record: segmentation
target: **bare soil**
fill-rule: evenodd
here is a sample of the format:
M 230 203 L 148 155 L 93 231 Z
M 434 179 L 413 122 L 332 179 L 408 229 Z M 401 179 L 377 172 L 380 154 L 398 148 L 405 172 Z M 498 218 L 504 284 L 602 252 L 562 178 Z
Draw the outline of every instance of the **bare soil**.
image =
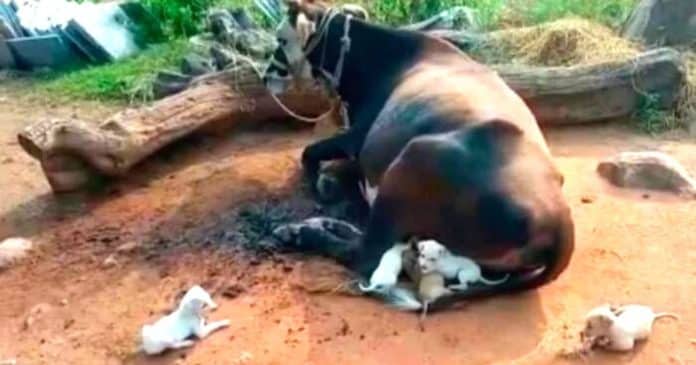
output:
M 317 258 L 245 249 L 263 239 L 270 223 L 261 223 L 256 242 L 239 242 L 239 212 L 252 207 L 245 217 L 264 217 L 264 201 L 276 208 L 289 200 L 290 216 L 316 214 L 317 208 L 297 196 L 298 157 L 303 147 L 317 136 L 310 131 L 270 124 L 221 136 L 195 137 L 166 150 L 137 168 L 129 179 L 111 184 L 98 194 L 53 197 L 37 163 L 24 153 L 16 142 L 16 133 L 28 123 L 41 118 L 78 114 L 81 118 L 99 120 L 115 108 L 92 103 L 54 104 L 45 100 L 25 97 L 25 87 L 0 85 L 0 237 L 21 236 L 32 238 L 39 246 L 28 260 L 0 274 L 0 361 L 17 358 L 17 364 L 85 365 L 152 364 L 320 364 L 551 364 L 584 363 L 581 359 L 558 357 L 558 351 L 576 344 L 576 336 L 583 314 L 593 306 L 606 302 L 637 302 L 680 314 L 682 320 L 660 319 L 650 340 L 633 353 L 624 355 L 596 353 L 589 359 L 592 364 L 696 364 L 696 202 L 651 192 L 618 190 L 602 182 L 594 170 L 599 158 L 621 151 L 656 147 L 675 156 L 696 173 L 696 141 L 677 132 L 656 137 L 644 136 L 629 127 L 615 124 L 545 131 L 558 163 L 566 177 L 565 193 L 574 210 L 577 248 L 571 265 L 559 280 L 535 292 L 472 302 L 458 309 L 431 315 L 423 332 L 418 328 L 416 315 L 394 311 L 371 299 L 332 294 L 317 286 L 324 280 L 338 282 L 342 270 L 328 261 Z M 172 308 L 183 291 L 196 282 L 209 289 L 220 306 L 209 318 L 230 318 L 232 325 L 187 350 L 148 359 L 136 352 L 139 328 Z M 103 264 L 110 255 L 116 265 Z

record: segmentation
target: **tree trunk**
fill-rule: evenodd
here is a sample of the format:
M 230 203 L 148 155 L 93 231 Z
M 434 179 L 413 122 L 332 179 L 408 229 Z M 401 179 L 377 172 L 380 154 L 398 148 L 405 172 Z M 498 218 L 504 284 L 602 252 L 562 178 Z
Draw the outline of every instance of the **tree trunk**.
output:
M 19 142 L 25 151 L 42 162 L 42 167 L 54 192 L 65 192 L 83 189 L 99 175 L 112 176 L 123 176 L 136 164 L 163 147 L 198 130 L 228 128 L 239 122 L 259 122 L 288 116 L 270 96 L 256 74 L 250 68 L 205 75 L 193 81 L 190 87 L 182 92 L 156 102 L 150 106 L 121 111 L 98 125 L 79 120 L 47 120 L 30 125 L 18 135 Z M 280 97 L 281 101 L 294 112 L 304 116 L 317 116 L 331 108 L 332 102 L 320 89 L 306 88 L 291 91 Z
M 663 109 L 672 109 L 676 103 L 686 80 L 685 64 L 679 52 L 671 48 L 659 48 L 645 52 L 623 62 L 615 62 L 584 66 L 558 67 L 530 67 L 503 65 L 495 65 L 491 66 L 526 102 L 542 126 L 547 125 L 578 124 L 627 117 L 633 114 L 644 100 L 649 99 L 653 101 L 652 107 Z M 485 39 L 486 35 L 455 31 L 435 31 L 430 34 L 446 39 L 465 51 Z
M 127 110 L 116 114 L 99 126 L 76 120 L 53 120 L 33 124 L 19 134 L 19 141 L 27 152 L 41 161 L 45 173 L 55 193 L 83 189 L 97 175 L 118 176 L 126 174 L 134 165 L 173 141 L 206 127 L 225 127 L 241 121 L 256 122 L 288 116 L 269 95 L 259 78 L 250 69 L 233 72 L 227 71 L 204 76 L 195 80 L 190 88 L 155 103 L 151 106 Z M 666 47 L 644 53 L 626 62 L 574 67 L 518 68 L 507 66 L 494 66 L 506 82 L 526 101 L 542 126 L 592 122 L 629 116 L 636 111 L 642 97 L 649 95 L 658 103 L 654 106 L 668 108 L 673 106 L 685 79 L 684 68 L 678 52 Z M 317 116 L 330 108 L 330 99 L 318 89 L 304 89 L 286 93 L 280 98 L 290 109 L 303 115 Z M 462 34 L 438 32 L 441 36 L 454 39 Z

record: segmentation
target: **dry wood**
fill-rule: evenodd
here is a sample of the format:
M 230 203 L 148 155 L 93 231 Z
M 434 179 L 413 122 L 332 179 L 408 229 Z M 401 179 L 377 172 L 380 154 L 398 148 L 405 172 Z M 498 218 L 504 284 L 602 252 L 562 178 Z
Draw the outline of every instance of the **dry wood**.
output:
M 156 102 L 149 106 L 119 112 L 99 125 L 79 120 L 49 120 L 32 124 L 18 135 L 19 142 L 26 152 L 42 162 L 42 167 L 54 192 L 64 192 L 82 189 L 98 175 L 123 176 L 136 164 L 163 147 L 202 128 L 226 128 L 241 122 L 258 122 L 285 117 L 285 113 L 270 96 L 256 74 L 250 68 L 207 75 L 194 81 L 191 87 L 182 92 Z M 316 116 L 331 108 L 331 100 L 318 88 L 304 88 L 291 91 L 280 97 L 281 101 L 295 112 L 308 116 Z

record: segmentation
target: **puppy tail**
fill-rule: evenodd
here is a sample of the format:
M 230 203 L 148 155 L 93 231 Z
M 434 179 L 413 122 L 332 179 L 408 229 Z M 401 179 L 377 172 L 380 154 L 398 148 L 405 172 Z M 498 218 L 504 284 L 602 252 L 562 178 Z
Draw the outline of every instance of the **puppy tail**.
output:
M 497 280 L 493 280 L 487 279 L 483 277 L 480 278 L 480 281 L 488 285 L 497 285 L 501 284 L 505 282 L 510 278 L 510 274 L 508 273 L 502 278 Z
M 385 294 L 381 294 L 385 303 L 390 306 L 398 310 L 405 311 L 417 311 L 422 310 L 423 306 L 416 296 L 412 291 L 405 288 L 398 287 L 394 287 Z
M 362 282 L 359 282 L 358 285 L 359 289 L 364 293 L 372 292 L 376 290 L 377 289 L 377 285 L 370 284 L 369 286 L 364 286 Z
M 677 314 L 668 312 L 659 312 L 661 313 L 656 313 L 655 318 L 656 319 L 657 319 L 665 317 L 669 317 L 674 319 L 678 321 L 680 320 L 680 318 Z

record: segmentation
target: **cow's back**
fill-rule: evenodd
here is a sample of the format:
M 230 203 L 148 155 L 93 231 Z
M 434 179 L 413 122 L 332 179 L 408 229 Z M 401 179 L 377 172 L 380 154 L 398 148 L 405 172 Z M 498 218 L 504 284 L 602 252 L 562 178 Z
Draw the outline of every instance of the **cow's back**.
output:
M 471 60 L 459 52 L 445 49 L 428 55 L 405 74 L 373 124 L 367 136 L 361 152 L 361 163 L 367 178 L 373 186 L 378 185 L 382 175 L 408 142 L 420 135 L 444 132 L 459 129 L 465 125 L 479 123 L 495 119 L 509 121 L 522 129 L 526 136 L 538 144 L 548 153 L 546 143 L 534 117 L 522 99 L 492 70 Z

